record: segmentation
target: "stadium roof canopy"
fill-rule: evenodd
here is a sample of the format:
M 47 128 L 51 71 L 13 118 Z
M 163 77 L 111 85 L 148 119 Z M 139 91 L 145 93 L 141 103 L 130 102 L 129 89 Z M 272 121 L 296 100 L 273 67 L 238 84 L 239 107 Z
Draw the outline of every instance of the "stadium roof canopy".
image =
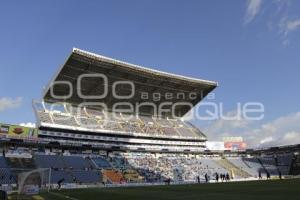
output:
M 43 98 L 44 102 L 66 102 L 75 105 L 85 102 L 104 103 L 110 111 L 116 103 L 125 102 L 132 103 L 136 109 L 136 104 L 143 105 L 139 109 L 134 111 L 140 114 L 147 114 L 151 115 L 155 113 L 152 105 L 146 106 L 145 103 L 153 103 L 158 106 L 165 102 L 168 102 L 161 108 L 166 109 L 170 109 L 170 112 L 167 111 L 161 114 L 165 116 L 170 116 L 172 106 L 177 116 L 182 116 L 188 112 L 191 108 L 187 103 L 194 106 L 200 101 L 217 86 L 216 82 L 193 78 L 173 74 L 151 69 L 121 61 L 99 55 L 75 48 L 74 48 L 63 66 L 56 73 L 44 91 Z M 101 77 L 86 77 L 78 78 L 84 74 L 92 74 L 90 75 L 102 74 L 107 77 L 107 82 Z M 134 85 L 134 91 L 132 91 L 133 86 L 127 83 L 121 83 L 115 84 L 115 90 L 111 89 L 116 81 L 131 81 Z M 132 96 L 128 99 L 120 99 L 113 95 L 113 91 L 120 96 Z M 91 96 L 103 95 L 106 87 L 107 95 L 103 98 L 91 98 Z M 86 97 L 80 96 L 77 87 L 80 82 L 81 87 L 80 92 Z M 93 105 L 95 109 L 103 107 L 101 106 Z M 71 84 L 73 88 L 72 95 L 70 91 Z M 177 104 L 173 104 L 180 101 L 182 105 Z M 129 108 L 124 105 L 123 108 Z M 121 105 L 116 108 L 121 108 Z

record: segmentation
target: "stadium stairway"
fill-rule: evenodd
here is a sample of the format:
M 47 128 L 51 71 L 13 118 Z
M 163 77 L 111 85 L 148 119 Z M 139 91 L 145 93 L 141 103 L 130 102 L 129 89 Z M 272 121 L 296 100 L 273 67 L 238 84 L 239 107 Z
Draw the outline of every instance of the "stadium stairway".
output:
M 214 161 L 218 163 L 217 164 L 221 166 L 227 170 L 228 171 L 234 174 L 234 176 L 236 176 L 242 178 L 250 178 L 251 176 L 250 174 L 243 170 L 238 167 L 229 161 L 225 158 L 217 160 Z
M 248 168 L 252 168 L 243 158 L 242 161 Z

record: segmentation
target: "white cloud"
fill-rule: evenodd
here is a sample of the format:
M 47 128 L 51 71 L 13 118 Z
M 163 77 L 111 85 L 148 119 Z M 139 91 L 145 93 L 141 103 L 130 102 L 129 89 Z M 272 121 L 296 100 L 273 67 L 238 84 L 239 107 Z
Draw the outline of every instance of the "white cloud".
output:
M 10 109 L 16 108 L 20 106 L 22 103 L 22 97 L 18 97 L 14 99 L 7 97 L 4 97 L 0 98 L 0 112 L 3 111 Z
M 247 143 L 251 147 L 257 147 L 274 146 L 283 145 L 300 144 L 300 111 L 286 116 L 280 117 L 270 122 L 261 124 L 241 119 L 243 120 L 230 121 L 219 119 L 221 120 L 216 121 L 208 126 L 204 130 L 210 140 L 219 140 L 223 137 L 230 136 L 242 136 Z M 235 125 L 238 124 L 238 126 Z
M 268 137 L 267 137 L 263 139 L 260 141 L 260 145 L 264 145 L 263 144 L 272 142 L 274 139 L 274 138 L 270 136 Z
M 18 125 L 26 127 L 35 128 L 36 127 L 35 123 L 29 122 L 25 123 L 21 123 Z
M 289 19 L 286 18 L 288 17 L 283 17 L 280 22 L 279 25 L 280 32 L 286 37 L 289 33 L 296 30 L 300 28 L 300 18 L 291 20 Z
M 262 2 L 262 0 L 248 0 L 247 3 L 247 10 L 245 15 L 244 22 L 246 24 L 250 23 L 256 16 L 259 12 L 261 8 Z
M 286 46 L 290 44 L 290 40 L 288 36 L 290 33 L 295 31 L 300 28 L 300 21 L 299 14 L 297 13 L 293 13 L 293 9 L 292 11 L 291 8 L 296 5 L 291 5 L 296 3 L 289 0 L 277 0 L 276 3 L 278 10 L 274 16 L 272 20 L 276 23 L 278 28 L 278 32 L 282 40 L 282 45 Z
M 293 31 L 297 29 L 298 28 L 300 28 L 300 19 L 295 19 L 297 20 L 289 21 L 288 20 L 287 27 L 288 32 L 289 31 Z
M 295 12 L 293 8 L 297 2 L 289 0 L 274 0 L 270 1 L 254 0 L 247 0 L 247 8 L 246 13 L 244 19 L 244 24 L 248 24 L 253 21 L 260 12 L 266 24 L 267 28 L 271 31 L 275 31 L 278 35 L 284 46 L 288 46 L 291 43 L 288 35 L 292 32 L 296 31 L 296 30 L 300 29 L 300 20 L 299 13 Z M 264 2 L 264 6 L 262 5 Z
M 215 121 L 214 123 L 207 127 L 204 131 L 210 134 L 208 135 L 213 138 L 219 140 L 223 138 L 221 137 L 228 136 L 235 134 L 231 131 L 235 130 L 234 131 L 242 129 L 248 126 L 250 122 L 249 120 L 246 120 L 242 118 L 243 117 L 237 115 L 237 111 L 232 111 L 228 112 L 224 115 L 225 119 L 223 118 Z M 225 120 L 229 118 L 233 118 L 233 120 Z M 237 116 L 238 117 L 235 117 L 236 119 L 234 119 L 234 116 Z

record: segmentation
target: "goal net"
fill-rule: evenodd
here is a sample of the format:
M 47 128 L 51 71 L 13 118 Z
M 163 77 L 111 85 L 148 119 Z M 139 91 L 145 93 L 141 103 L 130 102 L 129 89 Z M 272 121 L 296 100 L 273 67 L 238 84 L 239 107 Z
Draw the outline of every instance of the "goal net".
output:
M 48 189 L 49 191 L 51 184 L 51 169 L 49 168 L 40 168 L 31 171 L 25 172 L 20 173 L 18 176 L 18 193 L 27 194 L 37 194 L 42 189 Z

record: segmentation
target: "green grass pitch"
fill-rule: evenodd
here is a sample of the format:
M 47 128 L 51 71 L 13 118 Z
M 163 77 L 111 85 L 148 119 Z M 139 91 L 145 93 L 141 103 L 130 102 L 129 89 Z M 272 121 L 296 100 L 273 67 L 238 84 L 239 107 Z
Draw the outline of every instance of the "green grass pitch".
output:
M 224 200 L 273 200 L 300 199 L 300 179 L 291 179 L 287 180 L 278 180 L 262 181 L 240 182 L 224 183 L 212 184 L 179 185 L 161 186 L 139 187 L 111 188 L 102 188 L 78 189 L 55 191 L 55 190 L 50 193 L 41 193 L 40 196 L 17 198 L 10 197 L 10 199 L 33 199 L 56 200 L 109 200 L 155 200 L 159 199 L 166 200 L 217 200 L 221 199 Z
M 226 200 L 271 200 L 300 199 L 300 179 L 291 179 L 287 180 L 281 180 L 259 181 L 243 182 L 221 183 L 216 184 L 184 185 L 157 186 L 145 187 L 108 188 L 79 189 L 55 191 L 49 193 L 42 193 L 41 196 L 47 200 L 64 200 L 68 199 L 79 200 L 99 200 L 97 199 L 106 200 L 155 200 L 159 199 L 170 200 L 219 200 L 219 199 Z

